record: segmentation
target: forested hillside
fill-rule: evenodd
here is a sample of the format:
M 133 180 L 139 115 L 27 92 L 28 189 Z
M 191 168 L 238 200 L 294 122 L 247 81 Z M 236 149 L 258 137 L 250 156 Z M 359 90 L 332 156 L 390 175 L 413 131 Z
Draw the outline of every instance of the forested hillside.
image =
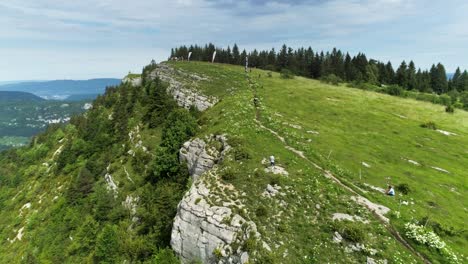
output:
M 181 144 L 196 132 L 196 120 L 194 114 L 179 108 L 166 92 L 166 85 L 157 80 L 145 82 L 144 87 L 133 87 L 125 84 L 118 87 L 109 87 L 104 94 L 96 99 L 92 109 L 82 115 L 73 117 L 68 125 L 50 125 L 46 132 L 34 137 L 31 146 L 7 151 L 0 156 L 0 205 L 1 245 L 0 262 L 23 263 L 83 263 L 88 262 L 115 263 L 125 261 L 155 261 L 163 256 L 169 262 L 173 253 L 164 250 L 169 244 L 171 227 L 177 204 L 186 189 L 188 177 L 187 169 L 178 163 L 177 154 Z
M 25 92 L 7 91 L 0 91 L 0 103 L 11 102 L 31 101 L 35 102 L 40 101 L 44 101 L 44 99 L 37 96 L 33 94 Z

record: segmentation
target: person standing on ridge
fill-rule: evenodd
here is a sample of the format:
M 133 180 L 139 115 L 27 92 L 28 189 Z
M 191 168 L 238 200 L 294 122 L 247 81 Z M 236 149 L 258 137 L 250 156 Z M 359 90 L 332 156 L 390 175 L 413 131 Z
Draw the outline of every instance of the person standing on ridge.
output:
M 270 156 L 270 164 L 273 168 L 275 165 L 275 158 L 272 154 L 272 156 Z

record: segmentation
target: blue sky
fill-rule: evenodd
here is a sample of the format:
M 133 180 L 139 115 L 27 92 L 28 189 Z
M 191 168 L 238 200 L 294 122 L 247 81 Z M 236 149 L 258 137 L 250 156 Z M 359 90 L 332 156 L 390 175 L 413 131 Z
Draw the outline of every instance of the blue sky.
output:
M 249 50 L 254 48 L 261 49 L 279 48 L 284 42 L 293 47 L 310 46 L 315 50 L 331 50 L 334 46 L 350 53 L 364 52 L 370 57 L 384 61 L 390 60 L 396 67 L 402 60 L 413 60 L 418 67 L 427 68 L 433 63 L 442 62 L 450 73 L 458 66 L 468 70 L 468 1 L 460 0 L 435 1 L 421 0 L 301 0 L 293 1 L 275 0 L 179 0 L 169 1 L 147 0 L 86 0 L 74 1 L 52 0 L 0 0 L 0 81 L 32 79 L 85 79 L 99 77 L 122 77 L 129 71 L 138 72 L 153 59 L 160 61 L 166 59 L 172 47 L 187 44 L 212 42 L 219 46 L 232 45 L 235 41 L 242 48 Z

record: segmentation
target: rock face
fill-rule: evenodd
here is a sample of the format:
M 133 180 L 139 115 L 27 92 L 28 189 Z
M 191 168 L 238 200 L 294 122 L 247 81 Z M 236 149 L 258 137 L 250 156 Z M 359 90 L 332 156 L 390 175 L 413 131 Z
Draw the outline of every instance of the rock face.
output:
M 215 142 L 219 142 L 220 147 L 222 148 L 218 149 L 214 146 L 210 146 L 203 140 L 197 138 L 191 141 L 187 141 L 179 151 L 179 161 L 187 164 L 188 170 L 194 181 L 202 174 L 206 171 L 212 169 L 215 164 L 220 161 L 224 158 L 226 152 L 229 151 L 230 147 L 227 143 L 227 139 L 221 135 L 216 136 L 211 136 L 207 138 L 207 143 Z
M 122 83 L 127 83 L 132 84 L 130 85 L 137 87 L 135 86 L 140 86 L 142 84 L 142 80 L 141 77 L 139 77 L 131 78 L 127 76 L 128 77 L 125 77 L 122 81 Z
M 242 251 L 240 246 L 252 234 L 259 238 L 255 223 L 247 220 L 235 213 L 231 208 L 240 199 L 233 186 L 224 185 L 218 181 L 216 162 L 223 158 L 229 149 L 225 136 L 210 136 L 206 140 L 196 139 L 186 142 L 180 152 L 180 162 L 186 162 L 194 182 L 178 206 L 177 214 L 174 221 L 171 237 L 171 244 L 172 248 L 180 258 L 182 263 L 190 263 L 198 260 L 204 263 L 246 263 L 249 259 L 248 253 Z M 219 198 L 213 190 L 220 188 L 229 192 L 232 198 L 225 198 L 221 204 L 217 205 L 214 201 Z M 218 149 L 210 145 L 223 146 Z M 233 245 L 234 241 L 237 246 Z
M 206 198 L 210 195 L 210 190 L 203 181 L 197 181 L 185 196 L 178 207 L 178 212 L 174 222 L 171 238 L 171 245 L 175 252 L 180 256 L 182 263 L 189 263 L 195 260 L 200 260 L 204 263 L 237 263 L 245 263 L 246 259 L 245 252 L 238 251 L 232 252 L 234 249 L 230 246 L 233 242 L 244 240 L 245 236 L 252 231 L 256 234 L 256 227 L 253 222 L 249 222 L 237 214 L 234 214 L 230 208 L 221 206 L 212 206 L 208 203 Z M 244 232 L 241 228 L 245 223 L 248 229 Z M 244 253 L 243 262 L 240 259 Z
M 195 89 L 192 89 L 180 81 L 176 79 L 177 74 L 187 80 L 192 80 L 192 84 L 200 81 L 207 80 L 207 78 L 203 77 L 193 74 L 186 73 L 180 70 L 177 70 L 164 63 L 160 63 L 154 71 L 149 74 L 149 78 L 153 79 L 157 77 L 166 82 L 169 83 L 168 91 L 174 98 L 177 102 L 179 106 L 187 108 L 187 109 L 193 106 L 199 110 L 204 111 L 212 106 L 217 103 L 218 99 L 214 97 L 205 96 Z

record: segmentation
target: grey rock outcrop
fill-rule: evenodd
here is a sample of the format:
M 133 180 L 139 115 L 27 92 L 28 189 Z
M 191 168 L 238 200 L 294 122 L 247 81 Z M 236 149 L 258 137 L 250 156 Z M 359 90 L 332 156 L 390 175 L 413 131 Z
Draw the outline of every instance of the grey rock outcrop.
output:
M 234 212 L 231 207 L 235 205 L 234 201 L 241 201 L 239 195 L 232 185 L 225 185 L 220 182 L 217 175 L 217 162 L 223 159 L 230 148 L 224 136 L 210 136 L 204 139 L 196 139 L 186 142 L 180 151 L 180 162 L 186 162 L 191 175 L 194 179 L 192 186 L 179 204 L 173 226 L 171 237 L 171 244 L 172 248 L 180 258 L 182 263 L 189 263 L 198 260 L 204 263 L 245 263 L 249 261 L 249 256 L 247 252 L 242 251 L 240 246 L 248 239 L 251 234 L 258 238 L 260 237 L 255 224 Z M 230 198 L 223 197 L 223 201 L 219 203 L 214 202 L 220 198 L 214 190 L 221 189 L 225 190 L 224 196 L 229 196 Z
M 149 78 L 153 79 L 157 77 L 166 82 L 169 83 L 168 91 L 175 99 L 179 106 L 184 107 L 188 109 L 192 106 L 196 107 L 198 110 L 203 111 L 209 108 L 217 103 L 218 99 L 214 97 L 207 96 L 202 94 L 193 87 L 190 87 L 177 79 L 176 76 L 184 77 L 185 80 L 191 80 L 193 84 L 200 81 L 207 80 L 207 78 L 193 74 L 186 73 L 180 70 L 174 69 L 169 65 L 162 63 L 157 65 L 157 67 L 154 71 L 149 74 Z
M 213 166 L 224 158 L 225 154 L 230 148 L 225 137 L 221 135 L 211 136 L 206 139 L 208 144 L 203 140 L 197 138 L 186 142 L 180 150 L 179 153 L 179 162 L 186 163 L 190 174 L 195 181 L 200 175 L 209 170 L 213 168 Z M 216 141 L 220 143 L 221 149 L 217 149 L 209 144 Z
M 127 76 L 128 77 L 125 77 L 122 81 L 122 83 L 129 83 L 131 85 L 137 87 L 135 86 L 140 86 L 142 83 L 142 78 L 140 77 L 135 77 L 131 78 Z
M 244 263 L 248 261 L 246 254 L 239 249 L 232 249 L 231 243 L 243 241 L 251 231 L 257 233 L 255 224 L 246 220 L 237 214 L 234 214 L 230 208 L 221 206 L 212 206 L 207 202 L 207 198 L 210 194 L 210 190 L 203 181 L 197 181 L 190 189 L 179 205 L 177 214 L 173 226 L 171 238 L 171 245 L 174 251 L 180 256 L 182 263 L 189 263 L 195 260 L 200 260 L 204 263 Z M 247 227 L 246 230 L 241 230 L 243 225 Z M 220 253 L 214 255 L 215 251 Z

